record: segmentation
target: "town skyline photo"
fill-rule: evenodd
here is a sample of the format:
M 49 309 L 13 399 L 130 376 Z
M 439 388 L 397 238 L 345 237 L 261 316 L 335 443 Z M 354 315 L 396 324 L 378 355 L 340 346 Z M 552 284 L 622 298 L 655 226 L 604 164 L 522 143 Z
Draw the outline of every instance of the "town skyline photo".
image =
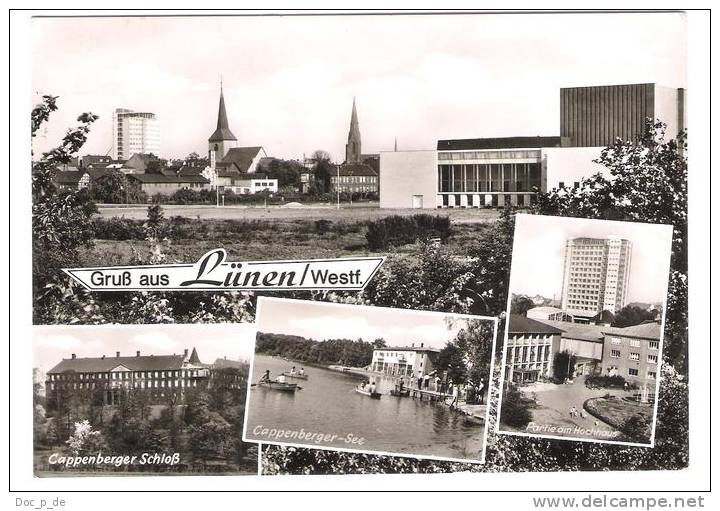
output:
M 90 111 L 100 116 L 84 148 L 86 154 L 109 154 L 113 141 L 113 112 L 119 108 L 156 114 L 160 127 L 159 156 L 169 159 L 207 152 L 205 141 L 214 126 L 221 80 L 230 123 L 242 146 L 263 146 L 270 156 L 299 160 L 319 149 L 328 151 L 334 161 L 342 161 L 351 105 L 356 97 L 366 153 L 393 151 L 395 139 L 402 150 L 434 149 L 438 139 L 456 138 L 558 135 L 554 113 L 559 105 L 558 88 L 651 82 L 675 88 L 686 86 L 683 46 L 685 27 L 682 13 L 610 13 L 600 14 L 566 13 L 550 16 L 543 14 L 498 14 L 304 16 L 43 17 L 33 18 L 32 63 L 32 100 L 35 104 L 44 93 L 60 97 L 60 108 L 33 143 L 36 155 L 51 148 L 81 111 Z M 626 49 L 641 42 L 644 51 L 642 60 Z M 547 33 L 565 33 L 565 38 L 548 38 Z M 532 93 L 527 93 L 527 77 L 532 75 Z M 463 78 L 448 80 L 447 73 Z

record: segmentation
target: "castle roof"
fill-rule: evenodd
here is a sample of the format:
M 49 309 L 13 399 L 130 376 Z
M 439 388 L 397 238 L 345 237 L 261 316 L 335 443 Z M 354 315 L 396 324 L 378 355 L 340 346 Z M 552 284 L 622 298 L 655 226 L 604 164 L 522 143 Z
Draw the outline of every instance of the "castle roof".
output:
M 185 360 L 185 355 L 176 355 L 125 356 L 105 357 L 92 357 L 64 359 L 47 372 L 48 374 L 70 372 L 108 372 L 119 366 L 135 371 L 148 370 L 166 370 L 181 369 Z M 188 361 L 193 364 L 201 364 L 194 348 L 193 353 Z

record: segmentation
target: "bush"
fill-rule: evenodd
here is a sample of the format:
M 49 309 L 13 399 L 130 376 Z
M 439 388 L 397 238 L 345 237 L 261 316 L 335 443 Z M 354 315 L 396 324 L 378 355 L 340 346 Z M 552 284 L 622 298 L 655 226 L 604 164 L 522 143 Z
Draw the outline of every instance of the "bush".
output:
M 501 413 L 501 423 L 519 429 L 524 428 L 532 419 L 532 413 L 529 409 L 530 401 L 524 398 L 519 390 L 513 384 L 508 384 L 508 388 L 505 395 L 502 400 Z
M 323 235 L 329 231 L 331 227 L 332 223 L 331 221 L 323 219 L 319 219 L 314 222 L 315 230 L 318 234 Z
M 110 218 L 94 218 L 93 223 L 94 231 L 96 239 L 124 241 L 129 240 L 144 240 L 145 234 L 142 221 L 115 217 Z
M 444 241 L 450 236 L 451 230 L 449 217 L 424 214 L 409 216 L 401 216 L 395 215 L 368 222 L 368 229 L 365 237 L 371 250 L 381 250 L 393 246 L 399 246 L 420 241 L 427 241 L 433 238 L 439 238 Z
M 585 385 L 606 388 L 624 388 L 626 381 L 622 376 L 618 375 L 609 376 L 605 375 L 588 375 L 585 380 Z M 628 385 L 628 389 L 638 389 L 637 385 L 633 383 Z
M 633 439 L 642 442 L 646 442 L 649 440 L 648 429 L 648 425 L 646 420 L 641 414 L 635 414 L 624 421 L 621 428 L 620 428 L 624 434 Z

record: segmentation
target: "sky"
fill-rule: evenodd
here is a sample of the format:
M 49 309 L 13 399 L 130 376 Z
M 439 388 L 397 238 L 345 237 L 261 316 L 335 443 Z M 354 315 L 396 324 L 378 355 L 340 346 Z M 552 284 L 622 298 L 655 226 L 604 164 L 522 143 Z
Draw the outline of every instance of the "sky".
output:
M 256 332 L 254 324 L 222 324 L 218 325 L 152 325 L 118 326 L 111 325 L 95 326 L 55 326 L 34 328 L 34 358 L 33 367 L 38 367 L 45 373 L 64 358 L 70 358 L 74 352 L 77 357 L 87 357 L 114 356 L 118 350 L 122 356 L 134 356 L 137 350 L 146 355 L 161 355 L 182 354 L 186 348 L 190 351 L 195 347 L 202 363 L 212 363 L 218 358 L 249 361 L 252 357 Z
M 112 110 L 121 107 L 157 113 L 161 124 L 161 157 L 183 157 L 194 151 L 203 155 L 217 119 L 219 82 L 222 77 L 230 127 L 241 146 L 262 145 L 270 156 L 292 159 L 324 148 L 338 161 L 343 161 L 353 97 L 356 97 L 364 154 L 392 150 L 395 136 L 400 150 L 434 149 L 439 138 L 559 135 L 559 91 L 561 87 L 653 82 L 673 87 L 686 87 L 685 18 L 677 13 L 560 14 L 340 16 L 37 18 L 33 20 L 32 57 L 32 106 L 45 94 L 59 95 L 59 108 L 33 145 L 38 152 L 55 146 L 80 113 L 87 111 L 100 115 L 81 154 L 108 154 L 112 145 Z
M 671 249 L 672 227 L 668 225 L 593 220 L 533 215 L 517 215 L 511 267 L 510 293 L 532 296 L 539 294 L 545 297 L 560 299 L 562 288 L 565 243 L 567 239 L 581 236 L 603 238 L 617 236 L 632 241 L 632 250 L 628 294 L 628 302 L 664 303 L 666 286 L 668 281 Z
M 378 338 L 383 338 L 388 346 L 399 347 L 423 344 L 427 347 L 442 348 L 463 328 L 467 320 L 453 315 L 420 311 L 413 311 L 367 306 L 343 305 L 319 302 L 262 298 L 257 319 L 259 332 L 294 335 L 321 341 L 340 338 L 372 341 Z M 448 318 L 455 319 L 448 323 Z

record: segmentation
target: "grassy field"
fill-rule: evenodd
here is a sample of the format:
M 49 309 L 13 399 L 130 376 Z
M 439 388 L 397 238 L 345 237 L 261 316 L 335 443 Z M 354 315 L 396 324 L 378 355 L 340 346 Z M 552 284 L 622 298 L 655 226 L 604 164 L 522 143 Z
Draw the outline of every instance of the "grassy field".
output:
M 339 210 L 334 205 L 322 204 L 305 205 L 292 208 L 286 207 L 270 206 L 266 208 L 262 206 L 228 206 L 217 208 L 213 206 L 173 205 L 162 205 L 166 217 L 179 216 L 196 219 L 297 220 L 313 220 L 324 219 L 330 220 L 365 221 L 392 215 L 411 215 L 421 213 L 450 217 L 454 223 L 485 223 L 499 218 L 499 211 L 494 209 L 430 209 L 426 210 L 410 209 L 380 209 L 377 203 L 361 203 L 350 205 L 344 202 Z M 132 219 L 145 219 L 147 214 L 147 205 L 129 206 L 108 206 L 100 205 L 99 214 L 103 218 L 120 217 Z
M 165 252 L 169 262 L 193 262 L 209 250 L 221 247 L 226 250 L 231 260 L 277 260 L 281 259 L 349 257 L 381 254 L 412 258 L 420 248 L 416 245 L 407 245 L 373 253 L 368 247 L 365 236 L 368 221 L 392 215 L 411 215 L 420 213 L 451 217 L 452 233 L 446 244 L 457 256 L 462 257 L 500 215 L 497 210 L 447 209 L 438 210 L 386 209 L 364 203 L 338 210 L 331 207 L 263 208 L 233 207 L 217 208 L 205 206 L 183 206 L 163 205 L 164 218 L 182 217 L 182 235 L 171 236 Z M 84 266 L 115 265 L 128 264 L 135 254 L 148 255 L 150 244 L 142 239 L 119 240 L 111 239 L 97 239 L 93 248 L 85 251 L 82 257 Z M 122 218 L 141 221 L 147 217 L 147 207 L 142 206 L 126 207 L 100 207 L 100 218 Z M 330 226 L 327 232 L 318 232 L 315 220 L 329 220 Z

